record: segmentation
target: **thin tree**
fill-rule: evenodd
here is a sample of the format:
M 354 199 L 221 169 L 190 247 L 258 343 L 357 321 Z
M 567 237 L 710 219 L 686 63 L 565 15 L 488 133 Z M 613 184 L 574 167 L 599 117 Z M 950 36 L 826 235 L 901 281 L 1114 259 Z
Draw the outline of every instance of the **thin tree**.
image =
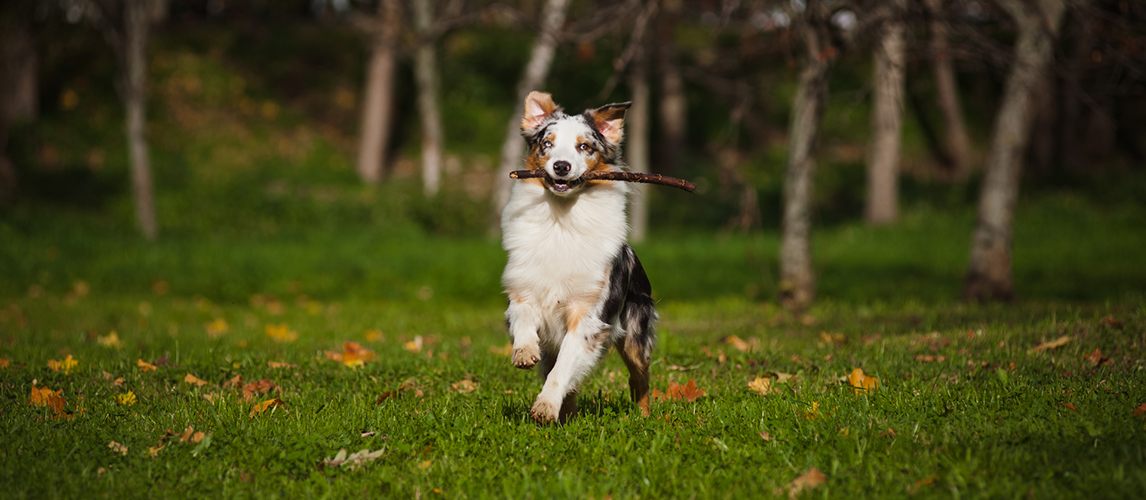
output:
M 434 47 L 434 37 L 430 35 L 433 28 L 432 0 L 414 0 L 413 5 L 413 15 L 418 36 L 418 44 L 415 54 L 415 72 L 418 95 L 418 104 L 422 128 L 422 150 L 423 184 L 425 194 L 430 197 L 438 192 L 441 176 L 443 144 L 442 125 L 438 102 L 438 72 Z
M 966 175 L 970 167 L 970 143 L 962 115 L 958 88 L 955 77 L 954 67 L 948 40 L 948 24 L 943 8 L 944 0 L 923 0 L 930 17 L 928 25 L 930 33 L 930 45 L 936 90 L 936 103 L 943 117 L 945 129 L 944 152 L 950 162 L 952 177 L 960 180 Z
M 663 8 L 657 17 L 657 59 L 660 78 L 659 122 L 661 131 L 660 143 L 657 148 L 662 152 L 658 163 L 666 171 L 671 173 L 675 171 L 679 163 L 685 139 L 687 118 L 687 103 L 684 91 L 684 83 L 678 57 L 674 34 L 681 6 L 679 2 L 664 2 Z
M 811 235 L 813 184 L 816 163 L 813 152 L 827 98 L 829 74 L 837 52 L 831 44 L 828 13 L 819 0 L 809 0 L 792 27 L 802 45 L 801 67 L 796 94 L 792 103 L 786 174 L 784 182 L 781 246 L 779 255 L 780 277 L 779 289 L 781 302 L 790 309 L 801 309 L 810 304 L 815 296 L 815 276 L 811 258 Z
M 138 223 L 145 238 L 154 241 L 158 236 L 158 225 L 154 202 L 154 193 L 147 137 L 146 106 L 148 87 L 147 74 L 148 70 L 146 53 L 148 45 L 150 18 L 154 9 L 149 0 L 125 0 L 124 68 L 125 74 L 123 95 L 126 111 L 126 129 L 130 155 L 132 186 Z
M 32 26 L 33 12 L 37 2 L 30 0 L 11 0 L 0 7 L 0 202 L 9 202 L 15 198 L 18 185 L 17 171 L 5 152 L 11 126 L 18 122 L 35 120 L 38 109 L 37 79 L 38 59 Z
M 643 9 L 637 16 L 632 36 L 632 64 L 628 79 L 631 92 L 632 105 L 626 114 L 627 121 L 625 159 L 630 169 L 636 172 L 650 172 L 651 107 L 650 86 L 648 80 L 649 54 L 649 28 L 657 14 L 657 0 L 646 0 Z M 634 192 L 630 202 L 630 212 L 631 240 L 637 242 L 643 241 L 647 236 L 649 215 L 648 186 L 641 184 L 635 184 L 629 188 Z
M 360 177 L 365 183 L 379 183 L 386 173 L 386 161 L 393 129 L 395 74 L 397 51 L 396 43 L 400 24 L 400 9 L 398 0 L 380 0 L 376 12 L 369 20 L 357 23 L 370 35 L 371 53 L 366 76 L 357 164 L 357 170 Z
M 501 210 L 508 201 L 512 181 L 508 176 L 510 172 L 517 168 L 521 160 L 524 141 L 520 134 L 520 118 L 524 111 L 524 101 L 529 92 L 540 87 L 548 74 L 558 43 L 561 29 L 565 22 L 566 13 L 570 0 L 547 0 L 541 14 L 540 31 L 532 49 L 530 58 L 518 83 L 516 90 L 516 106 L 505 127 L 505 140 L 501 149 L 501 157 L 497 174 L 497 183 L 493 198 L 496 213 L 500 214 Z
M 865 214 L 868 224 L 888 224 L 898 220 L 898 184 L 904 91 L 905 59 L 905 27 L 902 16 L 906 9 L 906 0 L 891 0 L 896 13 L 883 23 L 874 46 L 874 83 L 872 121 L 872 134 L 867 161 L 868 182 Z
M 974 233 L 969 267 L 964 281 L 963 298 L 978 300 L 1011 300 L 1014 296 L 1012 277 L 1012 242 L 1015 206 L 1018 194 L 1021 167 L 1034 115 L 1032 108 L 1033 98 L 1041 80 L 1048 77 L 1047 68 L 1053 57 L 1053 44 L 1058 33 L 1066 6 L 1066 0 L 997 0 L 1015 23 L 1017 30 L 1013 61 L 1005 82 L 1000 107 L 996 115 L 991 143 L 984 165 L 985 172 L 978 208 L 978 222 Z

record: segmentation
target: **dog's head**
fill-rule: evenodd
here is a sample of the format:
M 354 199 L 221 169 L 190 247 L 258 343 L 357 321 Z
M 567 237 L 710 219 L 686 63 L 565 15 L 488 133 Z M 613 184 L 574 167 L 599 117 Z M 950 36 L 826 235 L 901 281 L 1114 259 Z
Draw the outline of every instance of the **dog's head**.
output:
M 572 116 L 563 113 L 562 108 L 554 103 L 550 94 L 534 91 L 526 97 L 521 129 L 530 149 L 525 161 L 527 169 L 545 169 L 544 183 L 551 192 L 562 197 L 575 192 L 585 184 L 583 177 L 587 171 L 617 169 L 620 165 L 620 146 L 623 136 L 623 121 L 625 112 L 632 103 L 610 104 Z

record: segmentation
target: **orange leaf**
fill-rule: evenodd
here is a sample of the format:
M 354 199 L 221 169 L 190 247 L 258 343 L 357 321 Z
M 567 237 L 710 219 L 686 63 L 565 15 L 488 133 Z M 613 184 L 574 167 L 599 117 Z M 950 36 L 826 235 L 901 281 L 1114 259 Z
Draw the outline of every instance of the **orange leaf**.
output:
M 47 387 L 39 388 L 33 386 L 31 392 L 31 404 L 34 406 L 51 407 L 54 413 L 58 415 L 62 413 L 66 402 L 62 395 L 62 390 L 53 391 Z
M 49 368 L 54 372 L 61 371 L 66 375 L 70 373 L 78 364 L 78 361 L 74 359 L 72 355 L 69 353 L 63 361 L 49 360 L 48 363 Z
M 683 401 L 693 402 L 698 398 L 704 395 L 706 391 L 698 389 L 694 380 L 690 379 L 686 385 L 681 385 L 671 381 L 666 392 L 661 394 L 659 390 L 654 389 L 651 396 L 655 400 L 662 401 L 666 400 L 673 401 Z
M 195 376 L 189 373 L 184 378 L 185 383 L 186 382 L 200 387 L 211 384 L 210 383 Z
M 879 383 L 878 378 L 868 376 L 864 374 L 862 368 L 856 368 L 849 374 L 847 378 L 850 386 L 854 388 L 853 390 L 857 395 L 878 387 Z
M 468 379 L 464 379 L 460 381 L 452 384 L 452 389 L 460 393 L 469 393 L 475 391 L 478 385 Z
M 253 418 L 257 415 L 262 413 L 271 408 L 281 407 L 285 404 L 282 400 L 278 398 L 267 400 L 253 406 L 249 416 Z
M 1097 348 L 1090 354 L 1083 357 L 1090 363 L 1091 367 L 1096 367 L 1110 364 L 1111 362 L 1110 358 L 1103 355 L 1099 348 Z
M 743 352 L 750 350 L 750 345 L 745 341 L 739 338 L 738 336 L 733 335 L 725 338 L 723 341 L 728 344 L 731 345 L 739 351 Z
M 1071 403 L 1062 403 L 1062 405 L 1066 408 L 1076 412 L 1078 411 L 1076 407 Z
M 340 362 L 349 367 L 355 368 L 363 366 L 365 362 L 375 359 L 376 355 L 372 350 L 362 347 L 358 342 L 347 341 L 343 343 L 343 352 L 333 351 L 325 351 L 325 355 L 329 359 Z
M 1134 416 L 1141 417 L 1146 417 L 1146 403 L 1143 403 L 1136 408 L 1132 413 Z
M 789 498 L 795 499 L 801 491 L 818 488 L 826 482 L 826 476 L 817 467 L 812 467 L 802 475 L 794 479 L 788 486 L 788 492 Z
M 241 375 L 237 375 L 226 382 L 222 383 L 224 388 L 233 387 L 241 387 L 243 383 L 243 379 L 242 379 Z
M 10 365 L 10 361 L 6 358 L 0 358 L 0 369 L 6 369 Z
M 153 371 L 157 370 L 156 366 L 150 363 L 146 362 L 141 359 L 137 359 L 137 365 L 142 372 Z

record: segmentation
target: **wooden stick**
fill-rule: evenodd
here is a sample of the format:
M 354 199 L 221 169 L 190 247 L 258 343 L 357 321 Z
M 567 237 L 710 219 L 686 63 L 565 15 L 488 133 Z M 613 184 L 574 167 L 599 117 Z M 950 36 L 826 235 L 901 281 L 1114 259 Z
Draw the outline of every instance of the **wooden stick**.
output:
M 669 186 L 684 190 L 691 193 L 696 189 L 695 183 L 686 180 L 654 174 L 617 171 L 588 171 L 583 176 L 583 180 L 607 180 L 645 183 Z M 547 175 L 544 169 L 532 169 L 530 170 L 518 170 L 510 172 L 510 177 L 516 179 L 541 178 Z

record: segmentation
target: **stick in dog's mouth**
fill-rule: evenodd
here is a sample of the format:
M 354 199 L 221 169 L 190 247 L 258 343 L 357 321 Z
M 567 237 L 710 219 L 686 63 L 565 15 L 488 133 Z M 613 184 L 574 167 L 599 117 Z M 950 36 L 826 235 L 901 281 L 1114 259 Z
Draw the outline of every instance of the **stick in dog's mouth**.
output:
M 690 192 L 694 191 L 697 186 L 693 183 L 686 180 L 654 174 L 635 172 L 609 171 L 588 171 L 580 178 L 570 181 L 558 181 L 551 178 L 544 169 L 532 169 L 530 170 L 518 170 L 510 172 L 510 177 L 514 179 L 545 178 L 546 184 L 556 191 L 564 193 L 589 180 L 604 180 L 647 183 L 670 186 Z

